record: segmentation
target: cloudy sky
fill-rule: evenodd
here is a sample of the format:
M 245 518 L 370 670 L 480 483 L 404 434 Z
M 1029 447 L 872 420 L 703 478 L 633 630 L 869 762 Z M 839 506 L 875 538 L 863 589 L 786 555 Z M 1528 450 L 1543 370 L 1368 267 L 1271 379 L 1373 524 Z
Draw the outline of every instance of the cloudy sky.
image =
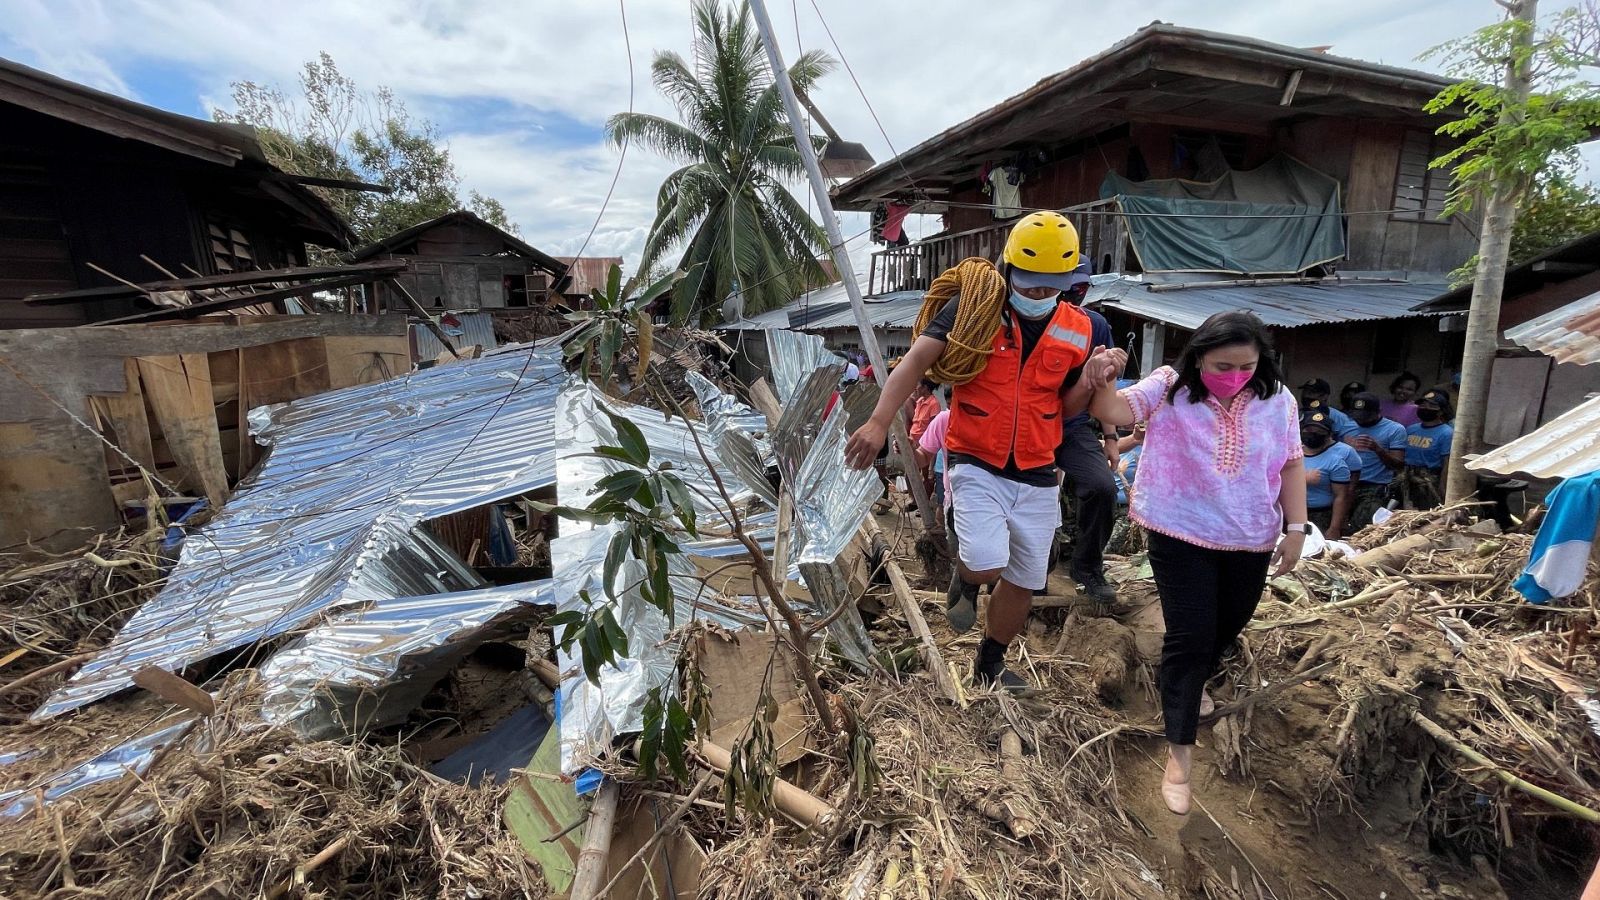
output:
M 502 200 L 528 240 L 550 253 L 571 254 L 584 243 L 617 167 L 618 153 L 601 139 L 604 120 L 630 105 L 630 66 L 619 4 L 605 0 L 522 2 L 436 0 L 387 5 L 363 0 L 0 0 L 0 56 L 166 109 L 203 117 L 227 101 L 231 81 L 250 80 L 293 88 L 298 67 L 324 50 L 363 87 L 389 86 L 416 112 L 439 124 L 464 185 Z M 1494 20 L 1500 8 L 1491 0 L 1357 0 L 1312 4 L 1297 0 L 1155 0 L 1111 3 L 1104 0 L 863 2 L 852 0 L 768 0 L 787 60 L 800 48 L 834 50 L 822 25 L 824 18 L 888 134 L 881 135 L 858 91 L 842 68 L 826 79 L 813 98 L 846 139 L 864 142 L 880 162 L 903 150 L 1158 20 L 1301 46 L 1330 45 L 1337 54 L 1396 65 L 1432 68 L 1415 57 L 1430 47 Z M 637 148 L 627 154 L 614 195 L 585 253 L 636 258 L 653 215 L 655 191 L 670 165 Z M 671 114 L 648 80 L 651 56 L 660 49 L 688 53 L 692 26 L 687 0 L 625 0 L 635 110 Z M 858 213 L 843 221 L 847 236 L 865 228 Z M 912 230 L 937 230 L 936 217 Z

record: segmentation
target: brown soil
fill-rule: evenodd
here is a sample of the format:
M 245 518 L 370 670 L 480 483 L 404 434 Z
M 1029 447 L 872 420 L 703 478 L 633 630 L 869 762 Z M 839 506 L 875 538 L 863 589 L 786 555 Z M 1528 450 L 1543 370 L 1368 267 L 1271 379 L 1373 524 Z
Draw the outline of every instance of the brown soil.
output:
M 1528 841 L 1485 847 L 1470 827 L 1450 818 L 1461 782 L 1437 748 L 1408 723 L 1412 709 L 1449 721 L 1458 701 L 1441 688 L 1449 679 L 1452 656 L 1441 635 L 1393 627 L 1379 631 L 1352 617 L 1329 626 L 1322 660 L 1336 659 L 1338 677 L 1326 676 L 1295 686 L 1249 711 L 1202 728 L 1194 763 L 1195 807 L 1186 818 L 1168 812 L 1159 793 L 1165 754 L 1153 681 L 1164 626 L 1154 584 L 1112 564 L 1125 579 L 1113 619 L 1095 619 L 1084 605 L 1064 617 L 1043 610 L 1026 636 L 1027 654 L 1060 653 L 1082 666 L 1101 703 L 1125 729 L 1111 738 L 1116 774 L 1105 795 L 1127 821 L 1135 850 L 1171 896 L 1220 900 L 1268 898 L 1567 898 L 1576 896 L 1595 853 L 1580 828 L 1553 829 L 1566 845 L 1557 850 Z M 1219 705 L 1283 676 L 1267 670 L 1279 659 L 1292 663 L 1311 650 L 1313 642 L 1284 629 L 1247 636 L 1210 690 Z M 951 635 L 937 609 L 925 609 L 936 636 L 959 670 L 968 665 L 976 637 Z M 905 549 L 898 556 L 914 584 L 921 580 L 921 562 Z M 1076 596 L 1068 580 L 1053 573 L 1049 594 Z M 886 532 L 896 525 L 892 515 L 880 517 Z

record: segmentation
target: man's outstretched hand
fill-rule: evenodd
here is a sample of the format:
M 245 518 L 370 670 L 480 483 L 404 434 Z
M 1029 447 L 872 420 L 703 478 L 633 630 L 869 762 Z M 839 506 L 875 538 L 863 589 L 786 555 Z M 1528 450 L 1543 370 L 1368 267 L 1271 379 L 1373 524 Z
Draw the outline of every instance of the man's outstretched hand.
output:
M 870 419 L 850 436 L 845 449 L 845 462 L 848 467 L 859 470 L 865 469 L 872 465 L 885 443 L 888 428 Z

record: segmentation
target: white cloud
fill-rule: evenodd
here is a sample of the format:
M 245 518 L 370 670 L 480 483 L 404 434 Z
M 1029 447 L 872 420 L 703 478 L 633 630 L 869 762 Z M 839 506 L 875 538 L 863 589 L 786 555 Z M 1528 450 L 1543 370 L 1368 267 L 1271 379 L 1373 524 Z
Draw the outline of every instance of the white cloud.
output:
M 466 187 L 500 198 L 531 242 L 553 253 L 571 253 L 584 243 L 616 167 L 616 151 L 598 140 L 605 117 L 629 106 L 627 65 L 618 5 L 609 2 L 508 4 L 479 0 L 432 0 L 399 6 L 356 0 L 282 0 L 269 4 L 231 0 L 6 0 L 0 44 L 23 62 L 126 95 L 139 67 L 155 64 L 188 72 L 201 88 L 195 102 L 226 95 L 229 81 L 246 79 L 291 85 L 301 64 L 325 49 L 362 86 L 389 85 L 416 110 L 441 122 Z M 1398 6 L 1390 0 L 1357 0 L 1312 6 L 1285 0 L 1153 0 L 1138 4 L 1049 0 L 984 5 L 958 0 L 927 0 L 908 8 L 837 0 L 816 0 L 890 137 L 886 142 L 845 70 L 829 76 L 815 92 L 815 100 L 847 139 L 864 142 L 880 161 L 912 146 L 1052 74 L 1100 52 L 1154 19 L 1301 46 L 1331 44 L 1337 54 L 1410 67 L 1426 48 L 1495 19 L 1499 8 L 1488 0 L 1419 0 Z M 629 153 L 614 195 L 585 252 L 636 258 L 653 215 L 656 189 L 672 165 L 637 147 Z M 649 80 L 649 60 L 660 48 L 690 54 L 690 4 L 684 0 L 625 0 L 634 71 L 634 109 L 671 113 Z M 833 50 L 810 1 L 769 2 L 786 59 L 797 55 L 795 15 L 803 48 Z M 844 215 L 846 236 L 866 228 L 863 215 Z M 914 219 L 913 236 L 937 229 L 937 218 Z M 869 244 L 857 240 L 849 246 L 863 272 Z M 494 110 L 481 121 L 463 119 L 479 108 Z M 572 122 L 589 132 L 574 139 Z

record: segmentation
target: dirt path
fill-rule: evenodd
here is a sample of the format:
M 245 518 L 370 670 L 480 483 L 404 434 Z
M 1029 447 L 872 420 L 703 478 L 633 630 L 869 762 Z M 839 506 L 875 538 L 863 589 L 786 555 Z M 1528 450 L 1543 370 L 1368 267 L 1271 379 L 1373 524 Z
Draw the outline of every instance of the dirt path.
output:
M 1314 683 L 1289 689 L 1272 703 L 1256 708 L 1237 737 L 1224 726 L 1202 728 L 1195 755 L 1195 808 L 1186 818 L 1170 814 L 1159 791 L 1166 748 L 1159 736 L 1160 718 L 1153 682 L 1164 627 L 1153 585 L 1125 567 L 1114 620 L 1091 619 L 1086 608 L 1041 610 L 1027 638 L 1030 653 L 1051 653 L 1057 646 L 1095 673 L 1111 668 L 1124 673 L 1120 684 L 1100 684 L 1101 699 L 1130 729 L 1115 738 L 1116 777 L 1107 794 L 1133 824 L 1139 856 L 1174 896 L 1229 900 L 1267 900 L 1387 898 L 1507 898 L 1484 860 L 1461 860 L 1431 849 L 1406 785 L 1396 783 L 1394 792 L 1357 805 L 1320 795 L 1311 758 L 1337 723 L 1327 721 L 1339 701 L 1331 688 Z M 936 611 L 929 610 L 930 623 L 947 655 L 964 665 L 976 638 L 951 634 Z M 908 548 L 899 557 L 916 587 L 936 589 Z M 1058 598 L 1077 595 L 1070 581 L 1053 572 L 1048 593 Z M 1537 898 L 1562 896 L 1519 886 L 1511 896 Z M 881 519 L 887 533 L 894 534 L 894 516 Z M 1059 628 L 1073 629 L 1063 642 Z M 1126 655 L 1125 664 L 1107 660 Z

